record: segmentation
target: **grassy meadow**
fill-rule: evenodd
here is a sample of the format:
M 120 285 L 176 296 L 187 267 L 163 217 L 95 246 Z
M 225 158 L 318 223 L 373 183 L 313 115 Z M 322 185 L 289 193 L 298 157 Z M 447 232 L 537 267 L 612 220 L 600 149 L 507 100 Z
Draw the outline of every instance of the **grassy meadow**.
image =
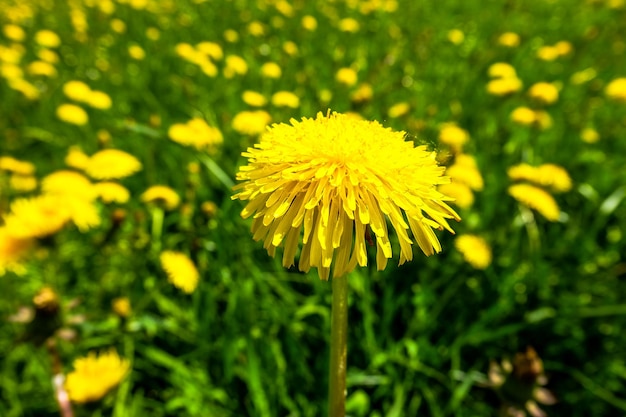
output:
M 406 133 L 406 139 L 436 152 L 452 181 L 440 188 L 463 220 L 450 223 L 456 234 L 438 230 L 442 253 L 427 257 L 414 245 L 414 260 L 398 266 L 398 237 L 390 231 L 394 254 L 385 270 L 376 270 L 375 248 L 368 247 L 369 263 L 349 273 L 347 412 L 352 417 L 544 415 L 577 417 L 626 415 L 626 4 L 623 0 L 433 1 L 421 0 L 24 0 L 0 0 L 0 385 L 0 417 L 95 416 L 203 416 L 313 417 L 327 415 L 331 285 L 319 279 L 316 269 L 283 268 L 281 248 L 273 259 L 251 233 L 252 220 L 240 217 L 246 202 L 231 199 L 238 169 L 249 162 L 241 153 L 258 142 L 266 126 L 336 110 Z

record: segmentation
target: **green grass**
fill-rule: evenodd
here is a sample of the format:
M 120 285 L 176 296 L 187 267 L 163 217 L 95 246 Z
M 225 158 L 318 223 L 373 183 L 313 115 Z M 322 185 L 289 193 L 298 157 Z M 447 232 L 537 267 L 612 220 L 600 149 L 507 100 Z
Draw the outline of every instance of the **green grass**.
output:
M 27 33 L 21 67 L 36 59 L 35 32 L 46 27 L 62 38 L 56 78 L 24 76 L 42 92 L 39 100 L 29 101 L 0 78 L 0 153 L 35 163 L 38 179 L 63 168 L 68 147 L 79 144 L 88 155 L 102 147 L 96 133 L 104 128 L 112 136 L 110 146 L 130 152 L 142 161 L 143 171 L 121 181 L 132 193 L 121 228 L 108 237 L 114 206 L 101 206 L 102 225 L 83 234 L 72 226 L 40 242 L 23 277 L 8 272 L 0 280 L 0 416 L 59 416 L 53 392 L 51 363 L 46 348 L 24 341 L 25 326 L 7 320 L 45 284 L 54 287 L 65 305 L 78 298 L 79 304 L 63 316 L 84 315 L 74 342 L 60 341 L 58 348 L 66 373 L 75 358 L 112 346 L 132 362 L 132 372 L 119 388 L 94 404 L 74 407 L 77 416 L 318 416 L 326 414 L 327 375 L 330 326 L 330 283 L 320 282 L 315 271 L 305 274 L 285 269 L 252 240 L 249 221 L 240 219 L 241 202 L 230 200 L 236 169 L 246 161 L 239 154 L 258 139 L 242 136 L 230 127 L 233 116 L 248 108 L 240 98 L 245 89 L 269 95 L 280 90 L 294 91 L 302 102 L 297 110 L 265 106 L 275 123 L 328 110 L 358 112 L 365 118 L 408 133 L 410 138 L 445 152 L 436 141 L 441 123 L 455 122 L 472 135 L 465 151 L 475 157 L 486 184 L 471 208 L 458 210 L 464 221 L 453 225 L 457 234 L 474 233 L 483 236 L 493 248 L 493 262 L 485 271 L 474 270 L 454 247 L 454 237 L 440 232 L 443 253 L 427 258 L 416 252 L 415 260 L 397 268 L 393 259 L 385 271 L 362 268 L 350 275 L 348 382 L 349 409 L 352 416 L 497 416 L 501 401 L 493 391 L 480 386 L 491 361 L 509 357 L 531 345 L 539 352 L 558 404 L 543 407 L 551 416 L 612 416 L 626 414 L 625 314 L 626 216 L 623 166 L 626 162 L 626 104 L 607 100 L 603 88 L 613 79 L 625 76 L 626 7 L 611 9 L 602 1 L 398 1 L 398 11 L 363 14 L 343 1 L 292 1 L 293 15 L 284 17 L 270 1 L 153 2 L 160 6 L 142 11 L 119 2 L 110 16 L 85 1 L 79 2 L 89 25 L 85 42 L 76 41 L 69 17 L 70 5 L 29 0 L 33 16 L 20 23 Z M 533 221 L 524 223 L 521 207 L 507 194 L 507 168 L 521 162 L 558 164 L 567 169 L 575 185 L 571 191 L 555 196 L 565 217 L 559 222 L 548 222 L 535 212 Z M 212 79 L 174 53 L 175 44 L 213 41 L 247 61 L 248 74 L 227 79 L 220 74 Z M 61 88 L 68 80 L 81 80 L 112 97 L 111 110 L 88 109 L 90 124 L 79 127 L 60 122 L 55 108 L 66 101 Z M 540 80 L 560 85 L 560 100 L 546 108 L 554 122 L 546 131 L 515 125 L 509 118 L 514 107 L 532 105 L 525 91 Z M 167 138 L 168 127 L 199 116 L 222 131 L 225 144 L 213 155 L 180 146 Z M 158 261 L 159 248 L 186 251 L 201 271 L 201 283 L 193 294 L 185 295 L 169 283 Z M 153 183 L 174 187 L 193 211 L 165 213 L 161 238 L 152 235 L 151 214 L 138 196 Z M 512 63 L 525 88 L 504 99 L 487 94 L 487 68 L 494 62 Z M 350 103 L 350 88 L 336 84 L 335 71 L 348 65 L 358 68 L 359 81 L 372 84 L 375 97 L 361 106 Z M 536 59 L 537 48 L 563 40 L 573 44 L 573 52 L 550 63 Z M 129 296 L 134 314 L 122 320 L 111 311 L 112 298 Z M 521 35 L 520 47 L 508 49 L 497 44 L 498 36 L 509 30 Z M 276 61 L 284 74 L 272 81 L 259 75 L 261 64 Z M 355 34 L 338 31 L 337 20 L 354 16 L 362 27 Z M 404 100 L 412 106 L 408 116 L 389 119 L 387 108 Z M 571 83 L 572 74 L 593 67 L 597 76 L 581 86 Z M 580 132 L 591 125 L 602 137 L 595 145 L 580 141 Z M 2 183 L 0 213 L 6 213 L 10 200 L 20 197 Z M 208 220 L 200 211 L 201 202 L 211 200 L 219 206 L 216 216 Z M 126 49 L 136 43 L 146 51 L 146 60 L 132 61 Z M 267 34 L 256 38 L 245 31 L 251 21 L 261 21 Z M 319 21 L 316 32 L 301 29 L 301 18 L 308 13 Z M 446 37 L 452 28 L 464 31 L 464 42 L 456 46 Z M 126 23 L 126 33 L 116 34 L 109 26 L 114 17 Z M 290 57 L 281 47 L 285 41 L 295 41 L 300 52 Z M 239 30 L 240 40 L 231 44 L 223 39 L 226 29 Z M 159 28 L 161 39 L 152 42 L 144 34 L 149 27 Z M 202 166 L 197 178 L 188 173 L 186 164 L 196 161 Z M 319 99 L 323 89 L 333 92 L 329 103 Z M 108 62 L 108 70 L 98 69 L 97 60 Z M 0 44 L 6 47 L 13 43 L 2 34 Z M 150 123 L 151 116 L 159 116 L 161 124 Z

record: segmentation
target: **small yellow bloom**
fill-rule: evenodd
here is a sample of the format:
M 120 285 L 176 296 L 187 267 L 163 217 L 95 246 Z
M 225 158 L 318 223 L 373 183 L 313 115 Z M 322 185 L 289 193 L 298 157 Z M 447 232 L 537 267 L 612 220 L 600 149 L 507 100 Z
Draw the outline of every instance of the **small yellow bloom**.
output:
M 73 80 L 66 82 L 63 86 L 63 94 L 70 99 L 77 101 L 86 101 L 91 91 L 90 87 L 82 81 Z
M 230 43 L 234 43 L 238 41 L 239 40 L 239 36 L 238 32 L 232 29 L 227 29 L 224 33 L 224 37 L 226 41 Z
M 476 269 L 486 269 L 491 264 L 492 258 L 492 254 L 491 249 L 487 242 L 481 237 L 474 235 L 467 234 L 465 235 L 461 235 L 456 238 L 454 243 L 456 248 L 463 256 L 466 261 Z
M 247 105 L 255 107 L 261 107 L 267 104 L 267 99 L 262 94 L 255 91 L 247 90 L 243 92 L 242 97 L 243 100 Z
M 507 63 L 502 62 L 498 62 L 491 65 L 488 69 L 488 75 L 493 78 L 516 78 L 517 76 L 515 68 L 511 65 Z
M 61 44 L 61 40 L 57 34 L 52 31 L 48 30 L 39 30 L 35 35 L 35 42 L 40 45 L 49 48 L 56 48 Z
M 522 88 L 523 84 L 521 80 L 515 77 L 516 78 L 501 78 L 490 80 L 487 85 L 487 89 L 488 93 L 493 95 L 500 96 L 511 94 L 518 91 Z
M 581 140 L 582 140 L 587 143 L 596 143 L 600 138 L 599 134 L 595 129 L 588 127 L 581 132 Z
M 439 185 L 437 189 L 440 193 L 453 199 L 450 203 L 464 209 L 472 206 L 474 202 L 474 195 L 472 191 L 469 186 L 463 183 L 457 181 L 452 178 L 450 183 L 446 184 Z
M 76 403 L 85 403 L 98 401 L 119 384 L 129 372 L 130 366 L 129 361 L 121 358 L 113 349 L 98 355 L 94 352 L 90 352 L 87 357 L 79 358 L 75 360 L 73 364 L 74 370 L 68 374 L 65 383 L 65 387 L 69 396 L 70 400 Z
M 454 164 L 446 170 L 446 174 L 456 183 L 462 183 L 470 187 L 472 190 L 479 191 L 483 189 L 484 185 L 483 179 L 475 160 L 471 155 L 463 154 L 456 155 Z
M 89 200 L 93 200 L 96 196 L 96 193 L 90 180 L 82 174 L 74 171 L 66 170 L 59 170 L 47 175 L 42 181 L 42 191 L 47 194 L 71 195 Z
M 560 55 L 559 49 L 553 46 L 542 46 L 537 52 L 537 57 L 542 60 L 545 61 L 553 61 L 557 59 Z
M 223 142 L 223 137 L 220 130 L 207 124 L 206 121 L 200 118 L 194 118 L 184 124 L 173 124 L 168 131 L 168 135 L 170 139 L 185 146 L 193 146 L 197 149 L 212 152 Z
M 68 150 L 68 154 L 66 155 L 65 162 L 67 166 L 78 169 L 83 170 L 86 168 L 89 162 L 89 156 L 84 153 L 79 147 L 73 146 Z
M 273 105 L 279 107 L 283 107 L 298 108 L 300 104 L 299 97 L 295 94 L 291 92 L 287 91 L 278 91 L 272 95 L 271 101 Z
M 243 111 L 234 116 L 231 127 L 239 133 L 252 136 L 260 134 L 264 132 L 272 119 L 268 112 L 261 110 L 255 111 Z
M 161 185 L 153 185 L 146 190 L 140 197 L 141 201 L 148 204 L 152 203 L 157 204 L 163 205 L 167 210 L 174 210 L 180 203 L 180 196 L 171 188 L 167 186 Z
M 160 255 L 161 264 L 166 273 L 167 273 L 168 279 L 172 284 L 186 293 L 190 294 L 197 288 L 199 277 L 199 272 L 191 259 L 186 255 L 184 253 L 172 251 L 163 251 Z
M 29 252 L 33 245 L 32 239 L 26 238 L 17 238 L 10 234 L 5 226 L 1 226 L 0 229 L 0 277 L 6 274 L 7 270 L 22 275 L 25 271 L 25 260 Z
M 36 177 L 27 175 L 12 174 L 9 180 L 9 185 L 11 189 L 20 192 L 29 192 L 35 190 L 37 187 L 38 182 Z
M 605 91 L 606 95 L 611 99 L 622 102 L 626 102 L 626 77 L 621 77 L 623 78 L 618 78 L 613 80 L 606 86 Z
M 511 114 L 511 120 L 519 124 L 528 126 L 534 124 L 536 121 L 536 116 L 535 111 L 527 107 L 517 107 Z
M 554 45 L 560 56 L 568 55 L 569 54 L 573 51 L 573 47 L 571 43 L 567 41 L 561 41 Z
M 141 170 L 142 166 L 139 160 L 129 153 L 116 149 L 104 149 L 92 155 L 85 170 L 88 175 L 92 178 L 100 180 L 118 179 L 127 177 Z
M 85 101 L 90 107 L 102 110 L 106 110 L 112 108 L 112 101 L 110 96 L 104 92 L 100 91 L 91 91 L 87 97 L 86 97 Z
M 12 79 L 8 81 L 9 87 L 13 89 L 22 93 L 27 99 L 32 100 L 37 100 L 40 96 L 40 92 L 34 85 L 23 79 Z
M 124 33 L 126 30 L 126 25 L 122 20 L 118 19 L 115 19 L 111 20 L 110 25 L 113 31 L 119 34 Z
M 145 58 L 146 54 L 144 50 L 140 46 L 136 45 L 133 45 L 128 48 L 128 50 L 130 57 L 136 60 L 142 60 Z
M 298 52 L 298 48 L 296 44 L 292 41 L 285 41 L 283 45 L 283 49 L 288 55 L 293 56 L 297 54 Z
M 265 33 L 265 27 L 261 22 L 257 21 L 253 21 L 248 24 L 248 31 L 252 36 L 257 37 L 263 36 Z
M 24 55 L 25 51 L 24 47 L 20 44 L 15 44 L 7 48 L 1 45 L 0 46 L 0 62 L 11 64 L 19 64 L 23 55 Z
M 3 26 L 3 32 L 6 37 L 11 40 L 17 42 L 22 42 L 25 38 L 26 34 L 22 27 L 14 24 L 7 24 Z
M 71 219 L 69 210 L 58 197 L 46 195 L 32 198 L 26 198 L 14 200 L 11 204 L 10 211 L 4 218 L 7 233 L 14 237 L 19 239 L 38 238 L 53 234 L 63 228 Z
M 544 104 L 552 104 L 558 100 L 559 92 L 555 85 L 550 83 L 544 82 L 540 82 L 533 85 L 529 90 L 529 96 L 534 99 Z
M 305 30 L 312 31 L 316 30 L 318 24 L 316 18 L 310 15 L 306 15 L 301 19 L 302 26 Z
M 352 86 L 356 84 L 358 80 L 357 72 L 353 69 L 348 67 L 344 67 L 339 69 L 336 74 L 335 78 L 338 82 L 347 86 Z
M 217 214 L 218 208 L 217 204 L 211 201 L 206 201 L 201 204 L 201 210 L 206 216 L 210 218 L 215 216 Z
M 224 76 L 231 79 L 235 75 L 242 75 L 246 74 L 248 70 L 248 66 L 245 60 L 241 57 L 237 55 L 228 55 L 225 59 L 226 65 L 224 69 Z
M 453 29 L 448 32 L 448 40 L 452 43 L 456 45 L 460 44 L 464 41 L 465 37 L 464 33 L 461 30 L 457 29 Z
M 367 83 L 363 83 L 352 93 L 350 97 L 353 102 L 358 103 L 365 102 L 371 100 L 373 96 L 373 89 L 371 85 Z
M 359 23 L 356 19 L 352 18 L 344 18 L 339 21 L 339 30 L 344 32 L 348 32 L 355 33 L 359 31 L 360 27 Z
M 8 80 L 13 80 L 17 81 L 23 79 L 24 73 L 21 67 L 17 65 L 13 64 L 3 63 L 5 64 L 0 64 L 0 76 Z
M 268 78 L 277 79 L 281 77 L 282 73 L 282 71 L 279 65 L 273 62 L 266 62 L 268 63 L 264 63 L 261 67 L 261 73 L 263 77 Z
M 388 109 L 387 113 L 390 118 L 396 118 L 401 117 L 409 113 L 410 109 L 410 104 L 407 102 L 400 102 L 393 105 Z
M 101 182 L 93 185 L 95 191 L 98 197 L 105 203 L 114 203 L 112 202 L 123 204 L 127 202 L 130 198 L 130 194 L 129 190 L 120 184 L 112 182 Z
M 223 52 L 222 48 L 218 43 L 205 41 L 196 45 L 196 49 L 211 58 L 215 60 L 219 60 L 223 59 Z
M 517 33 L 511 32 L 504 32 L 498 39 L 498 43 L 503 46 L 511 48 L 514 48 L 520 45 L 520 37 Z
M 517 201 L 526 206 L 537 211 L 549 221 L 557 221 L 560 215 L 560 211 L 558 205 L 554 199 L 549 193 L 538 187 L 528 184 L 513 184 L 508 189 L 509 194 Z
M 570 79 L 571 83 L 576 85 L 580 85 L 592 80 L 597 76 L 597 71 L 591 67 L 578 72 L 577 72 L 572 75 Z
M 439 141 L 449 146 L 455 152 L 461 152 L 464 145 L 468 142 L 470 138 L 469 133 L 465 130 L 453 124 L 444 125 L 439 134 Z
M 151 40 L 154 41 L 156 41 L 160 39 L 160 32 L 157 28 L 153 27 L 150 27 L 146 29 L 146 37 Z
M 129 298 L 127 297 L 119 297 L 112 300 L 112 309 L 118 316 L 126 318 L 130 316 L 132 310 Z
M 43 61 L 47 62 L 51 64 L 54 64 L 58 63 L 59 59 L 59 55 L 55 52 L 51 50 L 47 49 L 43 49 L 37 52 L 37 56 Z
M 56 113 L 58 118 L 63 121 L 72 124 L 79 125 L 79 126 L 87 124 L 89 120 L 88 116 L 85 110 L 77 105 L 71 104 L 61 104 L 57 109 Z
M 555 164 L 543 164 L 537 167 L 532 166 L 526 163 L 522 163 L 509 168 L 507 172 L 508 176 L 513 180 L 526 180 L 544 186 L 552 188 L 556 192 L 564 192 L 569 191 L 572 187 L 572 181 L 567 171 L 562 167 Z
M 19 160 L 15 158 L 8 156 L 0 156 L 0 170 L 10 172 L 21 175 L 31 175 L 35 173 L 36 168 L 34 164 L 30 162 L 26 161 Z

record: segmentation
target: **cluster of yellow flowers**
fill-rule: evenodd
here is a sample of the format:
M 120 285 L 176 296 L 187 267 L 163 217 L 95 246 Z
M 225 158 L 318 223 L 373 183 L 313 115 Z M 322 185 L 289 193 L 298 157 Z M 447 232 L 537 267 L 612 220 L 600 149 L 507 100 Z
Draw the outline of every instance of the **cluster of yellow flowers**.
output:
M 557 221 L 560 216 L 560 209 L 555 199 L 545 188 L 552 190 L 554 192 L 560 193 L 569 191 L 572 187 L 572 181 L 569 175 L 565 169 L 555 164 L 544 164 L 537 167 L 522 163 L 509 168 L 508 173 L 509 178 L 515 181 L 526 181 L 528 182 L 514 184 L 509 187 L 508 191 L 511 196 L 522 204 L 537 211 L 548 220 L 553 221 Z M 539 187 L 529 183 L 533 183 L 544 187 Z
M 513 66 L 507 63 L 499 62 L 491 65 L 488 70 L 488 74 L 491 78 L 487 85 L 487 89 L 488 93 L 498 96 L 503 96 L 511 94 L 521 90 L 523 83 L 517 76 L 517 74 Z
M 547 45 L 543 46 L 537 50 L 537 57 L 544 61 L 553 61 L 560 57 L 568 55 L 573 52 L 573 47 L 571 43 L 567 41 L 560 41 L 553 45 Z
M 199 150 L 205 150 L 211 153 L 215 152 L 218 146 L 222 144 L 223 138 L 221 131 L 215 127 L 209 126 L 205 120 L 200 118 L 194 118 L 185 123 L 173 124 L 168 131 L 168 135 L 171 140 L 186 146 L 192 146 Z

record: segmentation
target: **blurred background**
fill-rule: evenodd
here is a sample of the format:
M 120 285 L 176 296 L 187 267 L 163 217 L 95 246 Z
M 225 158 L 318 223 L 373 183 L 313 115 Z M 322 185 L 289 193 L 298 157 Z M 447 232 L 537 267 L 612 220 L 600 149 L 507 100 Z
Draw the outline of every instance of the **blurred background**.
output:
M 333 109 L 407 132 L 407 139 L 436 151 L 452 182 L 439 190 L 457 199 L 454 206 L 463 220 L 453 226 L 457 234 L 439 233 L 443 253 L 427 258 L 416 252 L 413 262 L 379 271 L 370 266 L 350 274 L 348 408 L 350 416 L 543 416 L 613 416 L 626 414 L 625 318 L 626 310 L 626 183 L 626 5 L 623 0 L 433 1 L 385 0 L 237 0 L 231 1 L 171 0 L 0 1 L 0 416 L 318 416 L 326 414 L 330 284 L 294 268 L 285 269 L 251 238 L 250 222 L 239 217 L 244 204 L 230 199 L 238 167 L 248 162 L 240 154 L 256 142 L 267 126 Z

